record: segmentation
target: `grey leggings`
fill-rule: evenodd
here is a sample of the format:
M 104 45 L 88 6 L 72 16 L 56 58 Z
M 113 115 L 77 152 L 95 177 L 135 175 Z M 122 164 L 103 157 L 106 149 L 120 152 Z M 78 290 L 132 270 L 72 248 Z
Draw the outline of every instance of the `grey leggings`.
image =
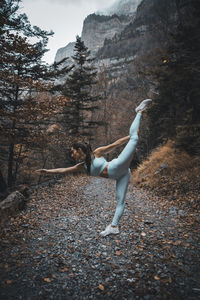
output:
M 115 179 L 116 181 L 116 187 L 117 205 L 113 220 L 112 221 L 112 225 L 117 226 L 120 219 L 123 213 L 125 205 L 125 198 L 130 177 L 131 172 L 130 171 L 129 167 L 131 162 L 133 158 L 134 150 L 135 150 L 138 139 L 138 135 L 137 131 L 138 131 L 142 114 L 138 113 L 135 118 L 130 128 L 130 139 L 129 141 L 119 156 L 108 163 L 108 172 L 109 178 Z

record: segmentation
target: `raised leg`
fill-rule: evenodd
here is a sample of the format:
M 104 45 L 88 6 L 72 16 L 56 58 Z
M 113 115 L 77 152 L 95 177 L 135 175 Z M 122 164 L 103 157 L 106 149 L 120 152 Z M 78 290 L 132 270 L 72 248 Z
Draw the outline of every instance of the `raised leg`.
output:
M 138 113 L 132 124 L 130 128 L 130 139 L 129 141 L 121 153 L 118 157 L 119 158 L 113 159 L 110 163 L 109 161 L 108 169 L 108 173 L 110 178 L 117 179 L 127 173 L 128 169 L 133 158 L 134 151 L 136 147 L 138 139 L 138 134 L 137 132 L 139 128 L 141 116 L 142 116 L 141 113 Z
M 130 139 L 129 141 L 121 153 L 118 157 L 118 162 L 119 166 L 124 166 L 125 168 L 129 168 L 131 162 L 133 157 L 134 151 L 136 147 L 138 140 L 138 132 L 140 124 L 140 122 L 142 114 L 140 113 L 138 113 L 132 124 L 130 128 L 129 135 L 130 133 Z

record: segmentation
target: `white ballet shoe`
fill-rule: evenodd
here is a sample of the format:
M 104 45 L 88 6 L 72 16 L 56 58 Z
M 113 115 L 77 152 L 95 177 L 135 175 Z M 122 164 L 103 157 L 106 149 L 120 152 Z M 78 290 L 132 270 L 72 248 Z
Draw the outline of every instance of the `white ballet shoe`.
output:
M 100 235 L 105 237 L 106 236 L 110 234 L 118 234 L 119 233 L 119 229 L 117 225 L 117 227 L 112 227 L 111 224 L 107 226 L 105 230 L 100 233 Z
M 152 101 L 152 99 L 146 99 L 142 101 L 139 106 L 137 106 L 135 110 L 137 114 L 139 111 L 144 111 L 147 107 Z

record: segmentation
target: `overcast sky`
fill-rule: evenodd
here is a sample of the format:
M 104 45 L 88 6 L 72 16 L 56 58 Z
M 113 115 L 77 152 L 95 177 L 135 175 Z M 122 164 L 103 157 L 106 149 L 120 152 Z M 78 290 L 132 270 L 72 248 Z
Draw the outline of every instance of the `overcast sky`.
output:
M 26 13 L 32 25 L 36 25 L 45 30 L 54 30 L 54 36 L 49 38 L 48 49 L 51 49 L 44 55 L 44 60 L 49 63 L 53 63 L 55 57 L 56 51 L 60 48 L 66 46 L 70 42 L 76 41 L 76 34 L 81 35 L 82 27 L 84 19 L 90 14 L 97 11 L 108 7 L 113 4 L 117 0 L 22 0 L 20 5 L 22 8 L 22 12 Z

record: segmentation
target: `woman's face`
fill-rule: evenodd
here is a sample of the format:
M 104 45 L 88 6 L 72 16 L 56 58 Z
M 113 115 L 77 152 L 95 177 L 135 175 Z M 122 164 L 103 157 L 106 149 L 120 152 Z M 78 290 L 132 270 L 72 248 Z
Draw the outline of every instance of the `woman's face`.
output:
M 78 148 L 78 150 L 72 147 L 71 150 L 72 155 L 71 153 L 71 155 L 74 159 L 78 161 L 79 160 L 85 160 L 86 156 L 86 155 L 82 150 L 81 148 Z

